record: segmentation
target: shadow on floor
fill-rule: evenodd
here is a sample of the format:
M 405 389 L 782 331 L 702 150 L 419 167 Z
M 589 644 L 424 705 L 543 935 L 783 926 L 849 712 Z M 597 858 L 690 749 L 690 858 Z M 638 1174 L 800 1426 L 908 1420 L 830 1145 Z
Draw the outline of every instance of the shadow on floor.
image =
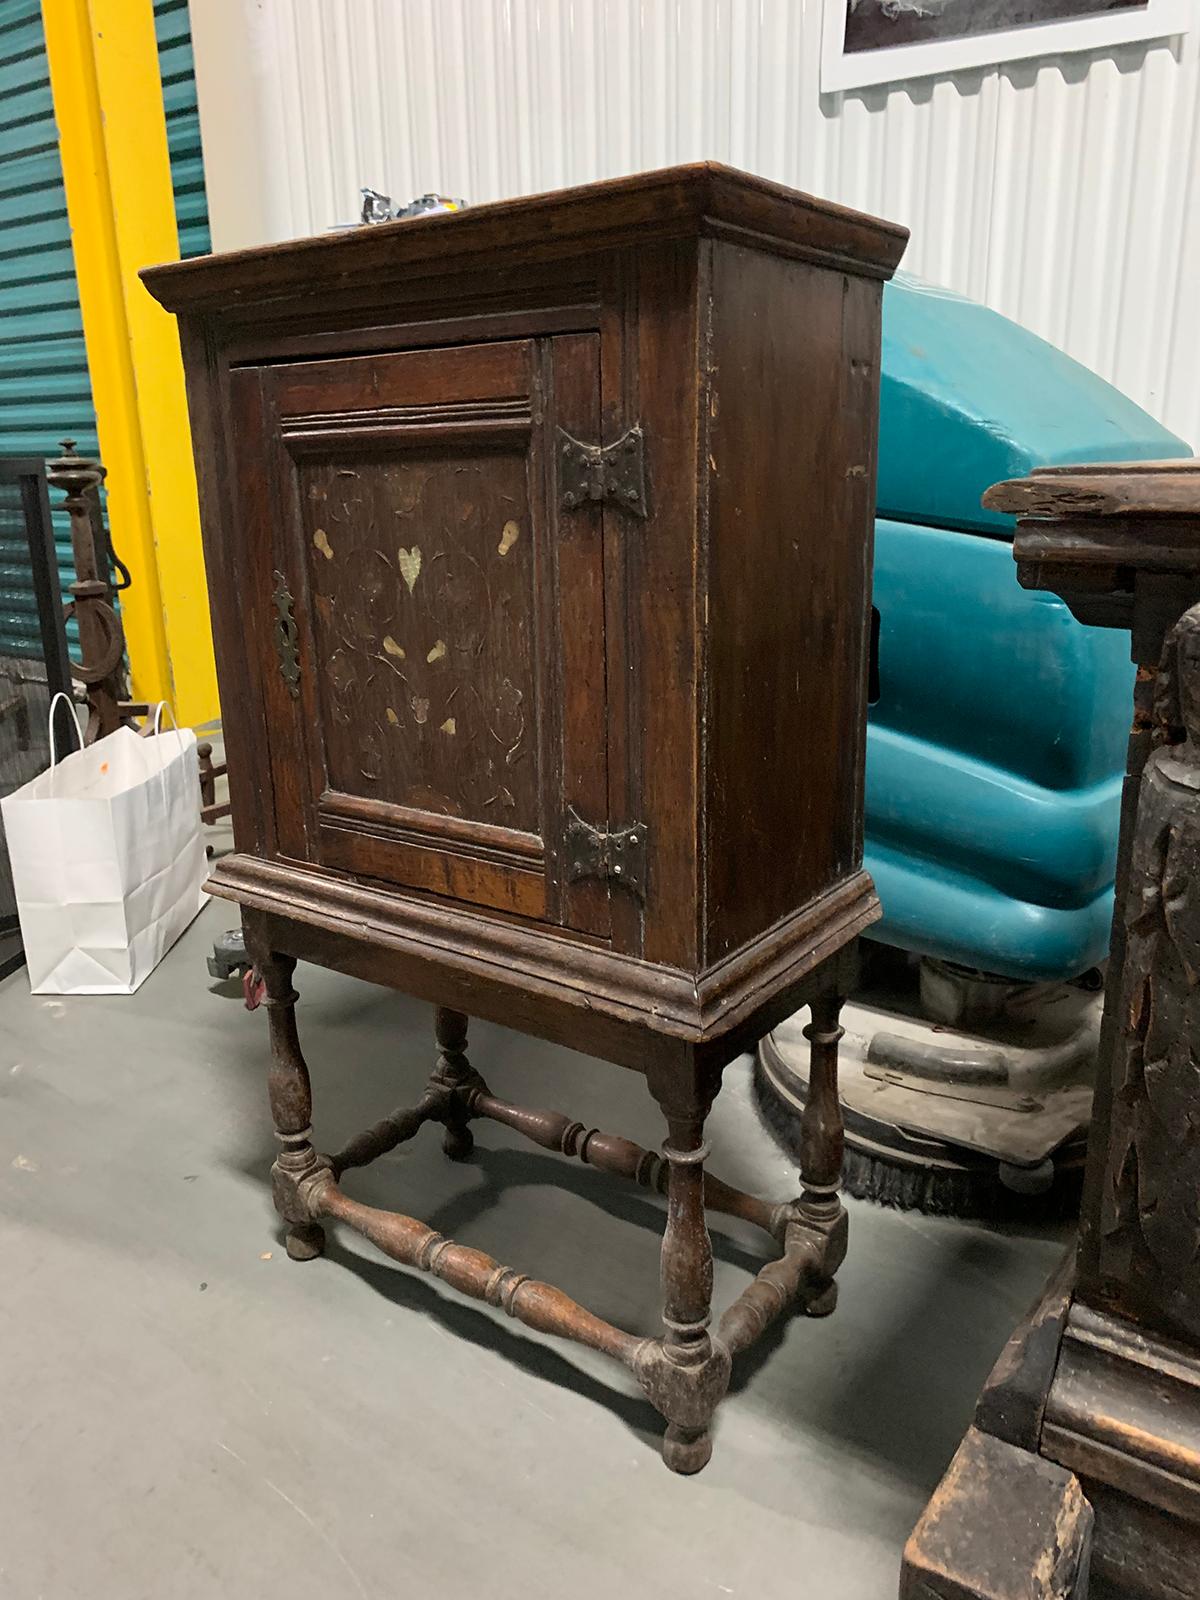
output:
M 774 1325 L 736 1364 L 730 1395 L 747 1391 L 791 1336 L 798 1344 L 763 1381 L 766 1404 L 784 1407 L 789 1426 L 818 1434 L 862 1460 L 867 1470 L 896 1473 L 928 1494 L 936 1484 L 969 1416 L 977 1389 L 1016 1318 L 1002 1307 L 995 1325 L 979 1323 L 979 1303 L 1007 1259 L 1006 1240 L 1047 1239 L 1047 1230 L 1014 1223 L 966 1226 L 891 1213 L 861 1204 L 853 1207 L 851 1257 L 841 1275 L 844 1313 L 823 1324 L 794 1315 Z M 410 1212 L 444 1235 L 555 1282 L 594 1312 L 628 1331 L 658 1334 L 657 1245 L 665 1219 L 662 1201 L 605 1174 L 527 1145 L 508 1130 L 480 1121 L 475 1155 L 462 1166 L 444 1161 L 436 1124 L 381 1162 L 347 1175 L 347 1189 L 366 1203 Z M 417 1100 L 435 1059 L 429 1008 L 341 979 L 330 993 L 311 969 L 300 971 L 301 1034 L 312 1065 L 318 1144 L 327 1149 L 376 1120 L 384 1108 Z M 337 1240 L 331 1227 L 328 1255 L 405 1315 L 420 1315 L 536 1377 L 605 1406 L 640 1440 L 657 1442 L 663 1424 L 627 1372 L 613 1364 L 609 1383 L 576 1357 L 404 1267 Z M 653 1143 L 657 1114 L 635 1075 L 480 1024 L 472 1029 L 472 1053 L 499 1094 L 524 1103 L 561 1105 L 604 1128 Z M 718 1275 L 717 1314 L 776 1250 L 771 1240 L 731 1218 L 710 1219 Z M 738 1108 L 733 1141 L 713 1169 L 752 1188 L 757 1168 L 778 1158 L 748 1105 Z M 274 1152 L 262 1098 L 254 1122 L 243 1122 L 247 1143 L 230 1157 L 236 1170 L 267 1192 L 267 1174 Z M 238 1072 L 261 1073 L 266 1061 L 265 1025 L 249 1017 L 236 1051 Z M 881 1264 L 905 1274 L 902 1293 L 894 1297 L 864 1279 Z M 937 1250 L 914 1249 L 910 1267 L 898 1268 L 897 1253 L 920 1242 L 923 1230 L 935 1230 Z M 603 1214 L 583 1232 L 577 1210 L 561 1221 L 564 1206 L 583 1204 Z

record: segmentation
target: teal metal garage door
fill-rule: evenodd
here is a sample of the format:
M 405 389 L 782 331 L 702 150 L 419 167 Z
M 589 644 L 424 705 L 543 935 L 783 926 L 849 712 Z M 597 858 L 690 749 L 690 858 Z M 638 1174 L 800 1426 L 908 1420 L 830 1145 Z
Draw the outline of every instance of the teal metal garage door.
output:
M 72 435 L 83 452 L 95 454 L 97 440 L 39 0 L 6 0 L 0 11 L 0 453 L 44 458 L 58 453 L 58 440 Z M 17 653 L 37 636 L 37 617 L 27 556 L 0 543 L 0 652 Z M 57 558 L 65 584 L 73 576 L 67 518 L 55 515 Z
M 39 0 L 4 0 L 0 8 L 0 453 L 47 458 L 56 454 L 62 437 L 75 437 L 82 453 L 97 454 L 98 443 Z M 186 0 L 156 0 L 154 8 L 181 252 L 193 256 L 210 248 L 191 45 Z M 36 636 L 37 620 L 27 560 L 0 541 L 0 652 L 16 649 Z M 67 518 L 54 514 L 58 562 L 64 588 L 73 575 Z M 68 637 L 73 651 L 76 646 L 73 626 Z
M 211 246 L 187 0 L 155 0 L 154 9 L 181 257 L 207 253 Z

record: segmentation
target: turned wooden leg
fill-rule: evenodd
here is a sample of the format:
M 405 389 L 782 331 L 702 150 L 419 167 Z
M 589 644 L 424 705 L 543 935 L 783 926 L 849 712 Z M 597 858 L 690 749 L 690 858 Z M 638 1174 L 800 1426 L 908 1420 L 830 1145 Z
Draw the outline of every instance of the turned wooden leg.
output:
M 663 1153 L 669 1164 L 668 1185 L 668 1211 L 661 1256 L 664 1338 L 667 1353 L 684 1369 L 702 1366 L 711 1356 L 710 1320 L 713 1277 L 712 1249 L 704 1203 L 704 1161 L 709 1150 L 702 1137 L 703 1123 L 699 1121 L 673 1123 Z M 711 1416 L 699 1427 L 669 1422 L 664 1441 L 664 1461 L 674 1472 L 696 1473 L 711 1459 Z
M 704 1111 L 692 1110 L 680 1115 L 667 1107 L 668 1137 L 662 1152 L 668 1164 L 667 1217 L 662 1246 L 661 1269 L 664 1333 L 662 1340 L 647 1342 L 637 1370 L 648 1396 L 668 1421 L 662 1452 L 666 1466 L 682 1474 L 696 1473 L 706 1465 L 712 1453 L 711 1424 L 713 1413 L 728 1384 L 730 1359 L 727 1349 L 714 1343 L 709 1332 L 713 1276 L 712 1251 L 705 1210 L 703 1164 L 708 1152 L 703 1139 Z
M 269 1101 L 276 1134 L 282 1148 L 272 1168 L 273 1191 L 276 1208 L 287 1225 L 286 1251 L 293 1260 L 309 1260 L 322 1253 L 325 1242 L 324 1230 L 312 1220 L 304 1201 L 305 1180 L 323 1169 L 311 1141 L 311 1090 L 308 1070 L 299 1044 L 295 1016 L 296 993 L 291 982 L 296 963 L 293 958 L 272 954 L 256 961 L 265 985 L 270 1031 L 272 1061 L 268 1078 Z
M 214 764 L 212 760 L 212 745 L 208 742 L 200 742 L 196 746 L 199 772 L 199 783 L 202 808 L 215 805 L 215 787 Z
M 810 1044 L 810 1064 L 808 1092 L 800 1130 L 801 1177 L 802 1193 L 798 1209 L 800 1216 L 828 1228 L 843 1212 L 839 1199 L 844 1149 L 844 1127 L 838 1089 L 838 1046 L 844 1032 L 838 1021 L 844 998 L 833 993 L 813 1000 L 810 1021 L 803 1031 Z M 805 1310 L 811 1316 L 827 1315 L 837 1307 L 837 1286 L 832 1277 L 822 1289 L 806 1299 Z
M 469 1019 L 465 1014 L 443 1007 L 436 1009 L 435 1030 L 439 1051 L 438 1061 L 431 1082 L 435 1086 L 452 1091 L 464 1089 L 476 1082 L 476 1077 L 465 1054 Z M 453 1093 L 447 1097 L 444 1123 L 443 1150 L 450 1159 L 463 1160 L 470 1156 L 474 1147 L 473 1135 L 469 1125 L 469 1113 L 462 1095 Z

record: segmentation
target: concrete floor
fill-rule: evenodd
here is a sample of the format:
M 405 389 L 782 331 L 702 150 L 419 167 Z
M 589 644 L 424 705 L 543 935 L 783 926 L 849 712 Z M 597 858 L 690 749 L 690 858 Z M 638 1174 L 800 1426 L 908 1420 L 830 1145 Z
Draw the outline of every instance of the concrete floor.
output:
M 33 999 L 20 972 L 0 987 L 0 1595 L 25 1600 L 161 1600 L 485 1595 L 489 1598 L 813 1595 L 825 1600 L 891 1600 L 903 1541 L 956 1445 L 991 1361 L 1060 1253 L 1063 1234 L 1000 1231 L 852 1205 L 851 1243 L 834 1318 L 790 1323 L 774 1343 L 743 1358 L 720 1416 L 714 1461 L 698 1479 L 677 1479 L 659 1462 L 659 1422 L 623 1370 L 579 1348 L 539 1338 L 503 1316 L 388 1262 L 352 1234 L 332 1241 L 327 1258 L 299 1265 L 284 1256 L 266 1182 L 272 1149 L 263 1088 L 267 1021 L 209 983 L 203 959 L 232 908 L 211 904 L 135 998 Z M 555 1283 L 628 1329 L 656 1329 L 658 1202 L 484 1124 L 473 1164 L 447 1164 L 434 1130 L 347 1183 L 355 1195 L 427 1218 L 442 1231 Z M 328 1148 L 418 1091 L 432 1062 L 429 1012 L 404 998 L 302 966 L 300 1026 L 313 1071 L 319 1141 Z M 656 1114 L 636 1076 L 483 1024 L 473 1029 L 473 1055 L 498 1094 L 556 1107 L 649 1144 L 659 1139 Z M 764 1194 L 787 1195 L 795 1174 L 757 1122 L 745 1060 L 731 1067 L 712 1125 L 715 1172 Z M 716 1219 L 717 1305 L 734 1295 L 761 1261 L 759 1236 Z

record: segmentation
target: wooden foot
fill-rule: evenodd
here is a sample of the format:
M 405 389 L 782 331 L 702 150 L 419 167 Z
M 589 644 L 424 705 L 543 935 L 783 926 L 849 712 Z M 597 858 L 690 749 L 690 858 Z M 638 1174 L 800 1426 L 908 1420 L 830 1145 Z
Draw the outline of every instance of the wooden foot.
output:
M 444 1131 L 442 1141 L 443 1152 L 450 1160 L 463 1161 L 470 1157 L 474 1149 L 474 1138 L 469 1126 L 463 1124 L 447 1125 Z
M 326 1240 L 324 1229 L 317 1224 L 298 1224 L 290 1229 L 286 1236 L 286 1250 L 290 1259 L 297 1261 L 305 1261 L 313 1259 L 324 1253 Z
M 663 1460 L 669 1469 L 681 1475 L 692 1475 L 703 1469 L 708 1463 L 712 1454 L 712 1436 L 710 1427 L 692 1431 L 670 1423 L 666 1430 L 663 1445 Z
M 801 1298 L 801 1309 L 805 1315 L 814 1318 L 819 1318 L 831 1315 L 836 1309 L 838 1301 L 838 1286 L 836 1281 L 828 1281 L 823 1287 L 810 1296 Z

